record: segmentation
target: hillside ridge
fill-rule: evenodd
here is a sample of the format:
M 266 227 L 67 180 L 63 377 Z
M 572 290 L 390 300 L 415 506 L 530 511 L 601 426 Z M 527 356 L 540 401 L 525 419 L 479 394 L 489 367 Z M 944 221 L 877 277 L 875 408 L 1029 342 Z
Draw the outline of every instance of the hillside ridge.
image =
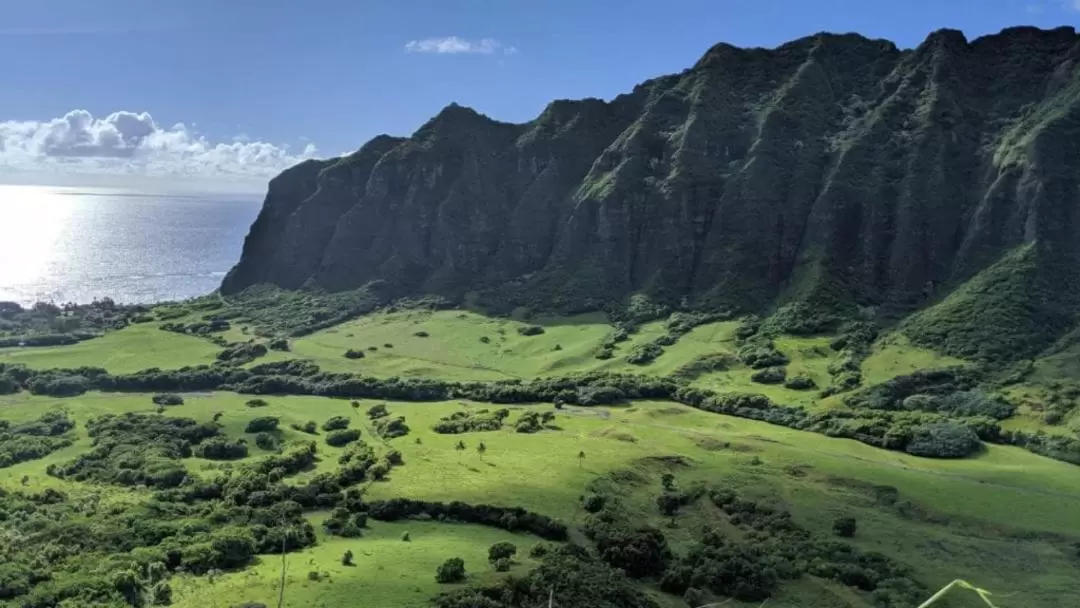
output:
M 452 103 L 406 139 L 381 135 L 346 157 L 301 163 L 272 180 L 263 209 L 245 241 L 242 258 L 221 284 L 224 294 L 262 283 L 338 291 L 379 281 L 390 295 L 438 294 L 459 300 L 472 293 L 486 307 L 574 311 L 600 308 L 638 292 L 677 306 L 758 310 L 796 301 L 843 316 L 867 309 L 902 315 L 936 304 L 969 280 L 1030 248 L 1021 282 L 1036 294 L 1008 305 L 1054 316 L 1054 327 L 1072 325 L 1077 262 L 1080 131 L 1080 39 L 1073 28 L 1018 27 L 970 40 L 957 30 L 938 30 L 913 50 L 854 34 L 817 34 L 770 49 L 742 49 L 722 43 L 711 47 L 694 66 L 678 74 L 652 79 L 611 100 L 554 100 L 534 121 L 518 124 L 500 122 Z

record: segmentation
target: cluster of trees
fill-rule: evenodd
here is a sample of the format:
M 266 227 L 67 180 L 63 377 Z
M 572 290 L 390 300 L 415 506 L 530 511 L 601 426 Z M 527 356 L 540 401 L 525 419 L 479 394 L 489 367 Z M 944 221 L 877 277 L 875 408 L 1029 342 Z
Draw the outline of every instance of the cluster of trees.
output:
M 342 447 L 358 440 L 362 433 L 356 429 L 340 429 L 329 431 L 325 437 L 326 444 L 335 447 Z
M 178 322 L 165 322 L 158 327 L 162 330 L 177 333 L 204 336 L 212 333 L 225 331 L 230 329 L 231 325 L 229 321 L 223 318 L 215 316 L 211 316 L 187 324 Z
M 517 328 L 518 333 L 523 336 L 531 336 L 540 335 L 546 333 L 543 327 L 539 325 L 524 325 Z
M 771 385 L 784 383 L 787 378 L 786 368 L 778 366 L 776 367 L 768 367 L 756 370 L 751 376 L 751 380 L 757 383 Z
M 129 486 L 142 485 L 153 488 L 170 488 L 180 486 L 188 477 L 187 471 L 179 460 L 193 456 L 195 447 L 207 440 L 219 437 L 219 426 L 211 423 L 201 423 L 189 418 L 178 418 L 132 413 L 120 415 L 105 415 L 89 420 L 86 426 L 93 443 L 92 449 L 65 463 L 48 465 L 47 473 L 58 478 L 80 481 L 92 481 Z M 210 454 L 224 455 L 238 446 L 221 443 L 211 448 Z
M 241 365 L 246 364 L 266 355 L 268 350 L 265 344 L 253 342 L 243 342 L 229 345 L 219 352 L 216 357 L 218 361 L 235 365 Z
M 544 429 L 547 425 L 553 421 L 555 417 L 555 413 L 549 410 L 541 413 L 534 410 L 523 412 L 515 424 L 515 431 L 519 433 L 525 433 L 529 434 L 538 432 Z
M 400 416 L 392 418 L 389 417 L 376 419 L 373 423 L 374 430 L 378 435 L 384 439 L 390 439 L 407 435 L 411 429 L 406 425 L 404 416 Z
M 14 425 L 5 420 L 0 420 L 0 469 L 22 462 L 41 458 L 55 451 L 71 445 L 72 441 L 69 431 L 74 428 L 74 423 L 64 412 L 49 412 L 32 421 Z
M 441 418 L 432 428 L 436 433 L 445 434 L 461 434 L 469 432 L 494 431 L 501 429 L 503 422 L 510 414 L 509 409 L 501 408 L 493 412 L 483 409 L 472 411 L 458 411 Z
M 777 349 L 772 338 L 759 334 L 745 341 L 737 352 L 737 356 L 742 363 L 753 369 L 760 369 L 784 366 L 789 363 L 789 358 Z
M 519 507 L 503 507 L 488 505 L 473 505 L 458 501 L 447 503 L 396 498 L 388 500 L 371 502 L 366 505 L 369 518 L 381 521 L 392 521 L 421 518 L 455 522 L 478 524 L 502 529 L 513 532 L 527 532 L 545 539 L 558 541 L 567 540 L 567 529 L 564 524 L 548 517 Z
M 121 328 L 130 324 L 149 320 L 146 307 L 139 305 L 131 306 L 119 305 L 110 298 L 102 298 L 87 304 L 66 303 L 61 305 L 51 302 L 38 301 L 27 309 L 16 302 L 0 301 L 0 347 L 24 346 L 31 347 L 69 344 L 96 337 L 107 331 Z

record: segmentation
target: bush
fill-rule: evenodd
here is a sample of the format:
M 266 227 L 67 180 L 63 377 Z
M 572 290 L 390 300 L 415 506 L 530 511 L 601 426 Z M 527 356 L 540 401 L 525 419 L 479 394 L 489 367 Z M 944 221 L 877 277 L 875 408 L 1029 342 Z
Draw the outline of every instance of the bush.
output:
M 785 388 L 792 390 L 810 390 L 816 388 L 816 384 L 814 380 L 808 376 L 799 374 L 792 377 L 788 378 L 784 384 Z
M 325 438 L 327 444 L 334 447 L 342 447 L 359 439 L 361 435 L 360 431 L 355 429 L 345 429 L 343 430 L 335 430 L 328 433 Z
M 764 384 L 779 384 L 784 382 L 786 378 L 786 370 L 782 367 L 768 367 L 755 372 L 750 376 L 753 382 Z
M 855 535 L 857 527 L 857 523 L 855 517 L 842 517 L 834 520 L 832 527 L 834 534 L 841 537 L 849 538 Z
M 367 414 L 370 419 L 373 420 L 384 417 L 389 415 L 386 404 L 377 404 L 368 409 Z
M 349 427 L 351 421 L 347 418 L 343 416 L 333 416 L 322 425 L 322 430 L 327 431 L 331 431 L 345 429 Z
M 508 558 L 501 558 L 491 563 L 492 564 L 496 572 L 509 572 L 512 566 L 512 561 Z
M 342 565 L 349 566 L 353 565 L 354 554 L 350 550 L 346 550 L 343 554 L 341 561 Z
M 494 562 L 501 559 L 507 559 L 511 558 L 516 554 L 517 550 L 516 546 L 510 542 L 502 541 L 489 547 L 488 556 L 490 562 Z
M 283 338 L 279 338 L 268 341 L 268 348 L 271 350 L 280 351 L 284 351 L 286 352 L 290 350 L 289 344 L 287 340 Z
M 534 559 L 539 559 L 549 554 L 551 547 L 547 543 L 537 542 L 530 549 L 529 556 Z
M 197 457 L 214 460 L 232 460 L 244 458 L 248 456 L 248 448 L 246 444 L 242 439 L 233 442 L 223 437 L 216 437 L 205 441 L 194 447 L 193 454 Z
M 271 432 L 277 430 L 279 422 L 279 418 L 275 417 L 258 417 L 249 421 L 245 428 L 245 433 L 250 433 Z
M 520 326 L 516 329 L 518 333 L 523 336 L 533 336 L 542 334 L 546 333 L 543 327 L 538 325 L 526 325 L 524 326 Z
M 663 349 L 660 345 L 653 343 L 637 344 L 632 349 L 630 354 L 627 358 L 627 362 L 634 365 L 646 365 L 652 362 L 658 357 L 664 353 Z
M 255 398 L 248 401 L 244 404 L 248 407 L 251 408 L 265 407 L 269 405 L 267 401 L 263 399 L 259 398 Z
M 423 331 L 418 331 L 413 333 L 413 335 L 417 337 L 426 338 L 430 336 L 429 332 Z
M 924 425 L 915 429 L 911 440 L 905 449 L 908 453 L 920 456 L 938 458 L 962 458 L 975 453 L 981 449 L 981 443 L 976 433 L 970 427 L 954 422 L 944 422 Z
M 179 395 L 170 393 L 160 393 L 162 394 L 157 394 L 152 397 L 152 402 L 155 404 L 165 406 L 173 406 L 182 405 L 184 402 L 183 398 Z
M 361 350 L 349 349 L 344 354 L 345 357 L 349 359 L 361 359 L 365 357 L 365 353 Z
M 761 369 L 786 365 L 789 361 L 787 357 L 777 349 L 771 339 L 759 337 L 748 341 L 739 349 L 737 356 L 744 364 L 754 369 Z
M 265 432 L 261 432 L 256 435 L 255 440 L 256 445 L 261 449 L 271 451 L 277 449 L 277 441 L 272 434 Z
M 373 425 L 376 433 L 381 437 L 385 439 L 390 439 L 407 435 L 410 429 L 405 423 L 405 418 L 400 416 L 392 419 L 388 418 L 382 418 L 375 421 Z
M 463 559 L 454 557 L 447 560 L 437 569 L 436 577 L 436 581 L 441 584 L 445 584 L 461 582 L 465 579 L 466 574 Z

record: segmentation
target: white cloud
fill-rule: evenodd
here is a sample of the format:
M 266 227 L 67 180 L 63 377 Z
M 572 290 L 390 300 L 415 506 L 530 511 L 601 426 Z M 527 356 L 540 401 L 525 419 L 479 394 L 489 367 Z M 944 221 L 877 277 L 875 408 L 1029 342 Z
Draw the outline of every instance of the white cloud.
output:
M 68 182 L 78 175 L 92 176 L 97 183 L 107 176 L 117 177 L 117 183 L 134 177 L 144 181 L 148 178 L 229 184 L 257 189 L 265 187 L 266 179 L 295 163 L 314 157 L 317 148 L 309 142 L 302 151 L 293 153 L 288 146 L 252 140 L 244 134 L 219 143 L 212 141 L 181 123 L 165 128 L 157 124 L 148 112 L 119 111 L 98 119 L 85 110 L 74 110 L 61 117 L 43 121 L 0 121 L 0 180 L 17 181 L 23 176 L 56 176 L 58 180 Z
M 508 46 L 495 39 L 487 38 L 476 40 L 469 40 L 454 36 L 408 41 L 405 46 L 406 52 L 415 53 L 454 54 L 466 53 L 490 55 L 500 53 L 506 55 L 517 54 L 518 50 L 515 46 Z

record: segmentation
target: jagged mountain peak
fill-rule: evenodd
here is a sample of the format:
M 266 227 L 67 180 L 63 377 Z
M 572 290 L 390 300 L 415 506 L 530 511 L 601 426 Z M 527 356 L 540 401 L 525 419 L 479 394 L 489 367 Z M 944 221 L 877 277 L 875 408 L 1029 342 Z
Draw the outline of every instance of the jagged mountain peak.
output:
M 597 307 L 639 291 L 678 305 L 760 309 L 795 300 L 839 311 L 870 307 L 903 312 L 925 307 L 1018 248 L 1032 245 L 1031 272 L 1052 268 L 1063 285 L 1080 266 L 1074 258 L 1080 237 L 1080 166 L 1065 162 L 1080 132 L 1080 78 L 1071 60 L 1078 53 L 1074 29 L 1013 28 L 969 41 L 957 30 L 938 30 L 914 51 L 854 34 L 817 34 L 770 49 L 742 49 L 721 43 L 710 49 L 694 67 L 676 75 L 655 78 L 608 102 L 596 99 L 555 101 L 528 124 L 505 124 L 453 103 L 406 139 L 376 138 L 343 165 L 331 160 L 290 169 L 272 182 L 266 205 L 245 243 L 243 257 L 222 284 L 227 293 L 258 283 L 343 289 L 380 279 L 395 293 L 477 297 L 488 305 L 573 310 Z M 1054 309 L 1072 309 L 1071 297 L 1061 296 Z

